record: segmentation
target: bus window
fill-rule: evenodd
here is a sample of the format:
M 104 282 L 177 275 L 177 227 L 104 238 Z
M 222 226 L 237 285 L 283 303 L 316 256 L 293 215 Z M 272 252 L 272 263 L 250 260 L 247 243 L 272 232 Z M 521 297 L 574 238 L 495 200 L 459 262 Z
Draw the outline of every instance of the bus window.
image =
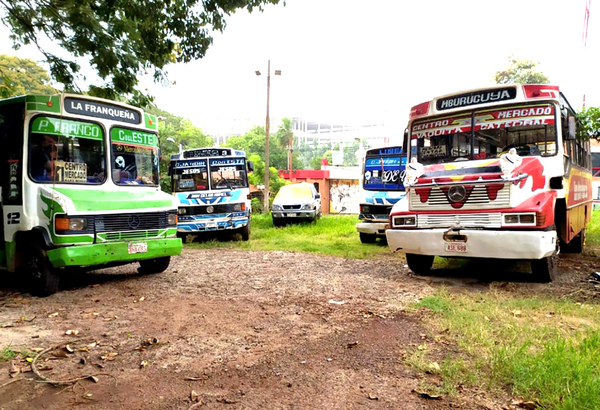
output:
M 230 159 L 226 160 L 218 159 L 210 159 L 210 182 L 213 189 L 224 189 L 243 188 L 247 187 L 246 166 L 243 159 Z

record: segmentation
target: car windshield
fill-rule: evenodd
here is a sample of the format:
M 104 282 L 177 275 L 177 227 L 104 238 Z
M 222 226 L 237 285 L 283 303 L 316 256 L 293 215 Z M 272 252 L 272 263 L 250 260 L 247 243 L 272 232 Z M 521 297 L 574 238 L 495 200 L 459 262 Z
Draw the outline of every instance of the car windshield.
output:
M 225 189 L 244 188 L 248 186 L 246 171 L 245 158 L 218 158 L 216 159 L 210 159 L 210 181 L 212 189 Z
M 112 178 L 115 184 L 120 185 L 157 186 L 159 173 L 158 139 L 157 135 L 136 130 L 114 127 L 111 131 L 112 163 Z
M 456 115 L 423 120 L 413 123 L 411 130 L 411 153 L 417 155 L 417 160 L 424 165 L 477 159 L 496 158 L 514 148 L 520 156 L 548 156 L 557 154 L 555 116 L 555 110 L 553 104 L 538 104 L 534 105 L 522 105 L 482 110 Z M 471 127 L 474 118 L 475 127 Z
M 287 185 L 282 187 L 277 195 L 277 198 L 312 198 L 312 191 L 309 185 L 302 184 L 300 185 Z
M 98 124 L 82 121 L 78 121 L 39 116 L 31 122 L 28 150 L 28 167 L 30 178 L 36 182 L 45 182 L 75 184 L 99 184 L 105 182 L 105 154 L 102 129 Z

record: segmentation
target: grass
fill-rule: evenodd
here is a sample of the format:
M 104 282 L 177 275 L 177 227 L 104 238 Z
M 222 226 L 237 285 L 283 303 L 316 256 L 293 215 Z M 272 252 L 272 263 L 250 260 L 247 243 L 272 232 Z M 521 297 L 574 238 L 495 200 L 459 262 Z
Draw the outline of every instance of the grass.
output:
M 587 235 L 586 244 L 596 246 L 600 245 L 600 210 L 592 211 L 592 216 L 591 221 L 587 228 Z
M 445 339 L 458 345 L 460 353 L 454 352 L 443 360 L 433 372 L 441 375 L 444 383 L 433 392 L 455 393 L 460 385 L 476 385 L 487 390 L 498 391 L 509 385 L 512 394 L 538 403 L 542 408 L 562 410 L 571 409 L 600 409 L 600 306 L 542 297 L 524 298 L 514 298 L 502 293 L 489 292 L 484 294 L 452 294 L 443 287 L 432 296 L 425 298 L 410 309 L 425 309 L 431 312 L 426 324 L 438 332 L 438 339 Z M 417 349 L 407 357 L 407 363 L 420 370 L 432 371 L 428 355 Z
M 14 359 L 20 357 L 34 357 L 35 354 L 31 352 L 23 351 L 19 351 L 13 350 L 9 347 L 5 347 L 7 348 L 0 349 L 0 362 L 6 362 Z
M 325 215 L 314 223 L 296 223 L 277 228 L 273 227 L 271 216 L 259 214 L 252 216 L 250 241 L 219 240 L 215 239 L 202 242 L 196 242 L 185 245 L 196 248 L 207 249 L 221 248 L 270 251 L 288 251 L 305 252 L 359 259 L 372 258 L 382 254 L 391 254 L 388 246 L 383 242 L 379 241 L 374 244 L 361 244 L 356 228 L 358 221 L 357 215 Z

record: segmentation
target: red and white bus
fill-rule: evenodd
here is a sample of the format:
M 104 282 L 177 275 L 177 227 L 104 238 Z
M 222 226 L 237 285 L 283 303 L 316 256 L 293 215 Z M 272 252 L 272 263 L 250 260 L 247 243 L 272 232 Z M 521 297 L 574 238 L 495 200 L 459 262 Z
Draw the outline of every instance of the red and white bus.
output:
M 405 252 L 409 268 L 417 274 L 428 274 L 431 270 L 435 256 L 530 260 L 533 274 L 539 281 L 551 281 L 556 273 L 556 259 L 559 251 L 582 252 L 586 226 L 592 214 L 592 185 L 590 141 L 577 139 L 578 122 L 574 111 L 557 86 L 512 84 L 494 86 L 445 95 L 413 107 L 409 117 L 409 132 L 411 145 L 404 184 L 408 195 L 393 207 L 386 236 L 391 251 Z

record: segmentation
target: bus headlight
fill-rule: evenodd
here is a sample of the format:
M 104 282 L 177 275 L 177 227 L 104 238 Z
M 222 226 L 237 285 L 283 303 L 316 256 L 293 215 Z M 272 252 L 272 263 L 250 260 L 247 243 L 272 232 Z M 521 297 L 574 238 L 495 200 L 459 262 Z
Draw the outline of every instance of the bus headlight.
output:
M 394 216 L 392 219 L 392 226 L 395 227 L 402 227 L 411 226 L 415 227 L 416 225 L 416 216 L 412 215 L 408 216 Z
M 534 213 L 518 214 L 503 214 L 503 225 L 516 225 L 531 226 L 535 226 L 536 222 L 536 216 Z
M 178 217 L 176 213 L 171 213 L 167 214 L 167 225 L 170 226 L 176 226 L 178 221 Z
M 55 228 L 56 232 L 65 231 L 81 231 L 86 230 L 88 226 L 86 218 L 76 217 L 61 216 L 57 216 L 55 220 Z
M 236 212 L 240 212 L 245 211 L 246 208 L 245 203 L 237 203 L 233 205 L 233 211 Z

